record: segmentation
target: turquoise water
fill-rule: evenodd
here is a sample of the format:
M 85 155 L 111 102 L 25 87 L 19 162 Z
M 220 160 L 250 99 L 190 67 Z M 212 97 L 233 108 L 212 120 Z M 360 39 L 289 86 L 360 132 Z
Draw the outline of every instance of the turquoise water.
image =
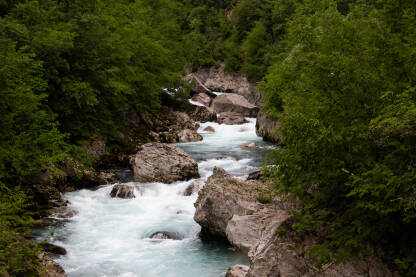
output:
M 55 232 L 50 242 L 64 247 L 69 253 L 54 260 L 64 267 L 68 276 L 131 276 L 150 277 L 154 276 L 173 277 L 207 277 L 224 276 L 228 267 L 239 263 L 248 264 L 247 258 L 234 250 L 231 246 L 219 243 L 203 243 L 198 239 L 199 226 L 193 219 L 195 209 L 193 205 L 197 198 L 197 194 L 186 198 L 182 193 L 186 187 L 195 180 L 170 184 L 152 183 L 145 184 L 132 182 L 127 184 L 135 186 L 136 199 L 112 199 L 109 195 L 113 185 L 103 186 L 93 190 L 83 190 L 64 194 L 64 198 L 71 202 L 70 208 L 77 212 L 76 216 L 57 225 L 49 227 L 38 234 L 38 240 L 45 238 L 51 230 Z M 250 123 L 236 126 L 219 125 L 215 123 L 207 123 L 201 124 L 200 132 L 205 139 L 201 142 L 177 144 L 198 161 L 202 184 L 207 180 L 215 166 L 224 168 L 236 177 L 245 178 L 249 173 L 258 169 L 267 146 L 255 133 L 255 120 L 250 118 Z M 153 240 L 147 238 L 153 233 L 159 231 L 177 232 L 183 236 L 184 240 Z M 254 142 L 265 149 L 258 150 L 245 150 L 240 147 L 247 142 Z M 208 124 L 217 130 L 213 135 L 202 131 Z

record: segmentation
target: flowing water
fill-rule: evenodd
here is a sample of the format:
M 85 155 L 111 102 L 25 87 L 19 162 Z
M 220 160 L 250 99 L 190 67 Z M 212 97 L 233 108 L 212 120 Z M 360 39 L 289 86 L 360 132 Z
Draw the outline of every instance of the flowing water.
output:
M 36 232 L 38 241 L 50 236 L 50 242 L 63 247 L 67 250 L 68 254 L 55 259 L 65 270 L 68 276 L 130 276 L 151 277 L 155 276 L 166 277 L 207 277 L 224 276 L 229 266 L 240 263 L 247 264 L 247 259 L 228 245 L 217 243 L 203 243 L 198 239 L 199 226 L 193 219 L 195 209 L 193 205 L 198 195 L 187 196 L 181 195 L 186 187 L 195 180 L 170 184 L 154 183 L 127 183 L 135 186 L 136 199 L 113 199 L 109 195 L 113 185 L 102 186 L 94 190 L 82 190 L 63 194 L 63 198 L 71 202 L 70 208 L 77 212 L 76 216 L 59 224 Z M 212 173 L 213 167 L 222 167 L 236 177 L 243 178 L 260 167 L 263 155 L 269 145 L 265 143 L 255 133 L 255 119 L 250 119 L 250 122 L 242 125 L 221 125 L 214 123 L 204 123 L 199 130 L 205 140 L 200 142 L 177 144 L 198 161 L 202 185 Z M 179 233 L 183 236 L 184 240 L 156 240 L 147 238 L 156 231 L 167 231 Z M 262 148 L 259 150 L 242 150 L 241 146 L 249 142 L 254 142 Z M 208 125 L 215 128 L 215 134 L 202 131 Z

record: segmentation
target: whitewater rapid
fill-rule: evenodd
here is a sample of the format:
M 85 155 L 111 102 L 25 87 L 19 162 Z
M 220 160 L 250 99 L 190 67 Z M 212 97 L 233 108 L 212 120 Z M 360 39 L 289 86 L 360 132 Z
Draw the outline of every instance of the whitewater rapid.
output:
M 246 257 L 235 251 L 231 246 L 218 243 L 203 244 L 198 237 L 200 226 L 192 219 L 195 211 L 194 204 L 198 195 L 183 196 L 183 192 L 194 180 L 183 182 L 176 182 L 172 184 L 128 182 L 135 187 L 135 199 L 113 199 L 109 195 L 113 185 L 101 186 L 94 190 L 82 190 L 63 194 L 63 198 L 70 201 L 70 208 L 77 212 L 74 217 L 47 228 L 38 233 L 38 241 L 50 236 L 50 242 L 63 247 L 67 250 L 67 255 L 54 258 L 65 270 L 68 276 L 77 276 L 170 277 L 208 277 L 225 276 L 226 270 L 234 264 L 248 264 Z M 249 123 L 238 125 L 221 125 L 211 122 L 202 124 L 198 132 L 204 137 L 203 141 L 190 143 L 176 144 L 187 152 L 198 162 L 202 185 L 212 173 L 213 167 L 222 167 L 236 177 L 243 178 L 260 167 L 267 146 L 255 132 L 255 119 L 248 119 Z M 184 240 L 153 240 L 148 238 L 153 232 L 166 231 L 180 233 Z M 254 142 L 262 148 L 259 150 L 247 150 L 240 147 L 249 142 Z M 203 129 L 208 126 L 214 127 L 215 133 L 204 132 Z

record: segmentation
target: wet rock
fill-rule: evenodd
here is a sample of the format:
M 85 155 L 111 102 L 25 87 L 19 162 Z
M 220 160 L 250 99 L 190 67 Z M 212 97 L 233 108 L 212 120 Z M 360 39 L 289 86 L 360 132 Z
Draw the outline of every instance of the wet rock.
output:
M 143 111 L 130 117 L 135 118 L 134 122 L 137 122 L 137 128 L 141 128 L 141 131 L 137 131 L 140 133 L 148 133 L 148 139 L 159 142 L 166 143 L 185 142 L 202 140 L 202 137 L 197 134 L 199 126 L 187 113 L 176 111 L 165 107 L 153 113 Z M 195 112 L 195 116 L 203 116 L 204 112 L 207 112 L 206 107 L 201 107 L 190 111 L 190 113 Z
M 60 221 L 54 218 L 44 217 L 36 220 L 35 221 L 35 227 L 38 228 L 42 228 L 47 227 L 55 224 Z
M 202 189 L 199 193 L 198 198 L 195 204 L 196 210 L 194 218 L 196 222 L 200 224 L 205 238 L 210 237 L 214 238 L 218 237 L 227 238 L 226 234 L 226 230 L 228 223 L 234 215 L 246 215 L 254 213 L 263 206 L 255 200 L 258 194 L 252 184 L 247 184 L 246 181 L 231 177 L 225 170 L 219 168 L 215 168 L 212 176 L 210 176 Z
M 249 268 L 249 266 L 245 265 L 235 265 L 231 267 L 227 270 L 226 277 L 244 277 L 248 274 Z
M 197 93 L 199 94 L 195 94 L 191 99 L 192 100 L 200 103 L 206 106 L 207 107 L 209 107 L 212 101 L 212 98 L 205 93 Z
M 204 131 L 214 133 L 215 131 L 215 129 L 211 126 L 207 126 L 207 127 L 202 130 Z
M 191 73 L 184 77 L 184 80 L 189 82 L 191 90 L 191 93 L 203 93 L 213 97 L 217 96 L 211 91 L 211 90 L 204 85 L 199 76 L 196 75 Z
M 199 178 L 198 165 L 195 161 L 190 158 L 188 154 L 181 149 L 175 146 L 159 143 L 150 143 L 143 145 L 136 155 L 132 156 L 130 160 L 133 170 L 135 182 L 155 182 L 172 183 L 181 180 L 189 180 L 193 178 Z
M 78 212 L 70 208 L 63 206 L 64 207 L 59 207 L 53 208 L 49 210 L 49 214 L 50 216 L 62 219 L 66 219 L 74 217 L 77 213 Z
M 257 135 L 263 137 L 263 140 L 272 142 L 273 143 L 278 144 L 282 144 L 283 143 L 283 139 L 282 135 L 277 132 L 281 129 L 280 123 L 279 120 L 274 120 L 267 116 L 263 110 L 260 110 L 258 114 L 257 113 L 256 127 L 256 131 Z
M 253 142 L 249 143 L 248 143 L 242 146 L 243 149 L 258 149 L 258 146 Z
M 44 277 L 66 277 L 65 271 L 64 271 L 62 267 L 51 259 L 45 252 L 41 252 L 38 256 L 39 260 L 40 260 L 38 272 L 39 272 L 39 276 Z
M 258 171 L 257 171 L 250 173 L 248 177 L 247 176 L 247 180 L 261 180 L 261 179 L 263 175 L 262 171 L 260 170 Z
M 183 194 L 185 196 L 190 196 L 196 193 L 200 190 L 200 183 L 201 185 L 200 181 L 195 181 L 191 183 L 185 190 Z
M 149 238 L 152 239 L 165 239 L 180 240 L 184 238 L 179 234 L 175 232 L 170 232 L 162 231 L 160 232 L 156 232 L 152 234 Z
M 45 242 L 43 243 L 40 244 L 40 245 L 43 249 L 43 250 L 49 254 L 54 255 L 66 255 L 67 253 L 66 249 L 57 245 Z
M 235 112 L 247 117 L 256 117 L 258 112 L 258 107 L 248 102 L 243 96 L 235 94 L 223 94 L 218 96 L 212 101 L 211 106 L 215 112 L 219 113 L 228 112 Z
M 243 115 L 233 112 L 222 112 L 224 113 L 220 113 L 217 118 L 217 122 L 221 124 L 231 125 L 235 125 L 247 123 L 248 122 Z
M 180 131 L 177 135 L 177 141 L 180 142 L 193 142 L 200 141 L 204 138 L 199 134 L 198 134 L 196 130 L 187 129 Z
M 202 123 L 209 122 L 216 122 L 217 118 L 217 114 L 212 109 L 208 107 L 198 106 L 194 106 L 194 107 L 193 111 L 189 114 L 192 119 L 196 121 L 198 121 Z
M 134 188 L 133 186 L 125 185 L 117 184 L 119 185 L 114 185 L 110 194 L 111 197 L 114 198 L 116 198 L 115 197 L 128 199 L 129 198 L 135 198 L 134 192 Z

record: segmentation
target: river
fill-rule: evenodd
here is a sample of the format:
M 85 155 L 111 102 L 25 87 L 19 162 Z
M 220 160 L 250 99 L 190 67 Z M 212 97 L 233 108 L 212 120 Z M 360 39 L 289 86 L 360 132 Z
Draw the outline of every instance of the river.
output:
M 49 242 L 64 247 L 68 253 L 55 259 L 65 270 L 68 276 L 119 276 L 128 277 L 132 276 L 143 277 L 209 277 L 224 276 L 228 267 L 239 263 L 248 264 L 247 258 L 234 250 L 231 246 L 219 243 L 202 243 L 198 237 L 200 227 L 193 219 L 195 209 L 193 205 L 197 198 L 197 194 L 190 196 L 182 196 L 183 190 L 195 180 L 176 182 L 172 184 L 127 182 L 131 185 L 135 185 L 136 199 L 113 199 L 109 195 L 113 185 L 101 186 L 94 190 L 83 190 L 65 193 L 62 197 L 71 202 L 70 208 L 78 212 L 74 217 L 42 230 L 36 233 L 38 241 L 50 236 Z M 176 144 L 190 154 L 198 163 L 202 184 L 211 175 L 214 167 L 222 167 L 236 177 L 246 178 L 248 174 L 260 168 L 262 162 L 262 158 L 270 145 L 264 142 L 255 134 L 255 119 L 249 119 L 249 123 L 238 125 L 221 125 L 211 122 L 202 124 L 198 132 L 205 138 L 200 142 Z M 185 238 L 181 240 L 155 240 L 147 238 L 156 231 L 167 231 L 179 233 Z M 240 147 L 249 142 L 254 142 L 261 148 L 258 150 L 247 150 Z M 216 133 L 207 133 L 202 130 L 207 126 L 215 127 Z

